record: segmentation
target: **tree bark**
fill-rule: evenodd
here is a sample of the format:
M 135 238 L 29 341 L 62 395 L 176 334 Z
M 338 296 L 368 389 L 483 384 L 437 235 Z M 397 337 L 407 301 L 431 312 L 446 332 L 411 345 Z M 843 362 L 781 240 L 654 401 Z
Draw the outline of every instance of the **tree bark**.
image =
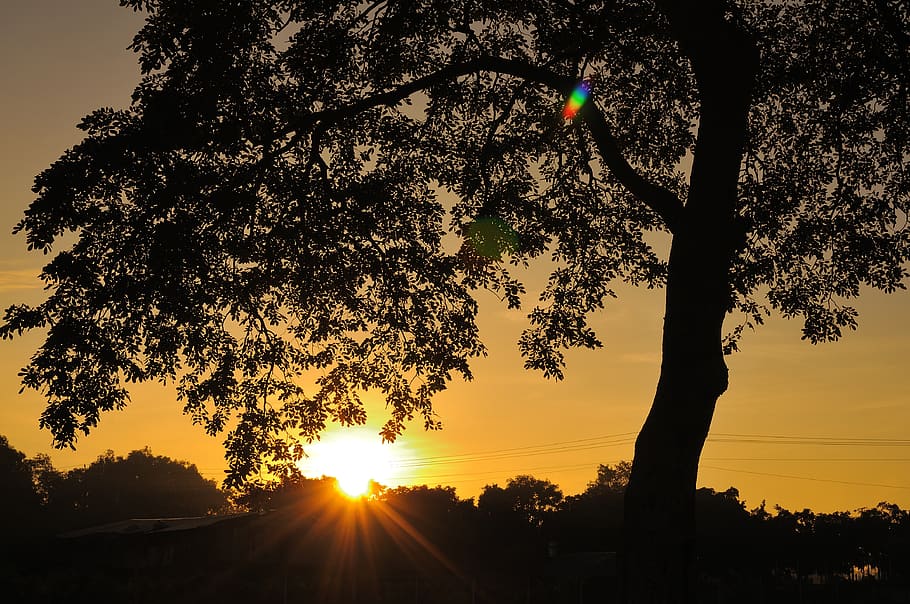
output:
M 694 498 L 699 458 L 708 433 L 717 400 L 727 387 L 727 371 L 722 352 L 723 320 L 730 307 L 729 268 L 734 255 L 743 242 L 735 211 L 739 171 L 745 144 L 752 83 L 759 63 L 754 43 L 724 16 L 723 2 L 689 2 L 666 0 L 659 2 L 684 53 L 689 56 L 699 89 L 700 118 L 688 196 L 680 226 L 674 234 L 669 258 L 660 378 L 652 406 L 637 440 L 632 471 L 625 497 L 623 572 L 623 600 L 631 604 L 695 603 L 697 599 Z

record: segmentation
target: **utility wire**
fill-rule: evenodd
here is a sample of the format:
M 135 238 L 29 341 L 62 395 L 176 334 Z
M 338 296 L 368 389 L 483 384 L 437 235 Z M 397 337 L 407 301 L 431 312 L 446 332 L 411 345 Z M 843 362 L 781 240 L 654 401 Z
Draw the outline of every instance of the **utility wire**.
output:
M 703 468 L 738 473 L 752 474 L 757 475 L 782 478 L 841 484 L 859 486 L 879 487 L 910 490 L 910 486 L 900 485 L 893 485 L 877 483 L 871 483 L 847 481 L 831 479 L 824 479 L 812 477 L 788 475 L 772 473 L 742 470 L 712 466 L 702 465 Z
M 769 461 L 792 462 L 910 462 L 910 457 L 894 458 L 800 458 L 770 457 L 704 457 L 701 461 L 758 461 L 765 462 Z
M 494 470 L 474 472 L 462 472 L 442 474 L 418 475 L 419 480 L 455 477 L 475 477 L 479 478 L 482 475 L 498 474 L 513 475 L 535 471 L 563 471 L 579 469 L 590 469 L 598 464 L 596 462 L 588 462 L 588 463 L 554 466 L 548 466 L 516 469 L 512 470 Z M 405 478 L 404 476 L 395 475 L 394 478 L 398 479 Z
M 595 446 L 600 446 L 600 444 L 581 444 L 596 441 L 615 439 L 625 439 L 636 434 L 635 432 L 617 433 L 616 434 L 564 441 L 560 441 L 542 444 L 483 451 L 473 453 L 446 455 L 426 457 L 414 458 L 402 461 L 407 462 L 415 461 L 424 462 L 434 461 L 438 463 L 465 457 L 484 456 L 498 454 L 511 454 L 511 453 L 555 447 L 565 448 Z
M 631 432 L 589 438 L 512 448 L 461 454 L 403 459 L 399 462 L 398 467 L 407 468 L 488 461 L 567 452 L 574 452 L 634 443 Z M 720 433 L 708 438 L 708 442 L 721 443 L 816 446 L 892 447 L 910 447 L 910 439 L 815 437 L 783 435 L 763 435 Z M 868 461 L 878 461 L 873 458 Z M 886 461 L 900 461 L 898 459 Z
M 527 472 L 548 470 L 553 471 L 573 471 L 591 468 L 594 463 L 587 463 L 562 466 L 552 466 L 506 470 L 495 470 L 478 472 L 456 473 L 429 475 L 420 475 L 419 480 L 449 478 L 460 478 L 456 480 L 447 480 L 446 483 L 456 483 L 475 482 L 481 479 L 481 475 L 497 474 L 510 475 L 516 475 Z M 727 468 L 701 464 L 699 468 L 723 471 L 734 473 L 748 474 L 797 480 L 801 480 L 858 486 L 903 489 L 910 489 L 909 485 L 898 485 L 850 481 L 783 474 Z M 617 463 L 617 461 L 607 461 L 602 463 Z

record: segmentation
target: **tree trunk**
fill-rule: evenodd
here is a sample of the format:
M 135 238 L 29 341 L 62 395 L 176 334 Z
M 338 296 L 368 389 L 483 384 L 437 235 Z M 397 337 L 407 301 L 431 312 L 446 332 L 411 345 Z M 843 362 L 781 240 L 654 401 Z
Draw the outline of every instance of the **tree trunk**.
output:
M 732 258 L 744 241 L 735 210 L 738 177 L 745 142 L 751 87 L 759 63 L 753 42 L 724 17 L 722 1 L 687 2 L 667 0 L 659 2 L 670 19 L 672 32 L 692 64 L 700 94 L 700 121 L 683 221 L 674 233 L 669 261 L 660 377 L 652 407 L 637 440 L 632 471 L 625 497 L 623 572 L 623 599 L 630 604 L 696 603 L 697 599 L 694 498 L 699 458 L 708 433 L 717 399 L 727 389 L 727 371 L 722 352 L 723 320 L 730 307 L 729 269 Z

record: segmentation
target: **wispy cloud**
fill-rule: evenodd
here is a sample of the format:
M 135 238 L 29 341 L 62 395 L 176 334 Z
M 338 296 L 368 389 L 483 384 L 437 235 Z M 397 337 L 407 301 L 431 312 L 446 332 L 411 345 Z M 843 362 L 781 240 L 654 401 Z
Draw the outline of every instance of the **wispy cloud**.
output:
M 37 277 L 41 269 L 8 269 L 0 268 L 0 291 L 39 289 L 43 288 L 45 284 Z
M 631 364 L 636 364 L 659 365 L 661 361 L 661 358 L 660 354 L 656 352 L 650 353 L 624 353 L 620 354 L 620 359 Z

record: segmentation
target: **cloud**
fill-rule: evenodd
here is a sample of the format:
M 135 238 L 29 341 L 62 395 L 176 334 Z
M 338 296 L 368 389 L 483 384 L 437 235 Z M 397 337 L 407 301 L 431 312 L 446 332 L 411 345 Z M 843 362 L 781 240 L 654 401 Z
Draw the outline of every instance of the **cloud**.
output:
M 41 269 L 4 269 L 0 268 L 0 291 L 24 290 L 43 289 L 44 283 L 37 277 Z
M 661 361 L 661 355 L 655 351 L 650 353 L 623 353 L 618 357 L 623 361 L 632 364 L 660 365 Z

